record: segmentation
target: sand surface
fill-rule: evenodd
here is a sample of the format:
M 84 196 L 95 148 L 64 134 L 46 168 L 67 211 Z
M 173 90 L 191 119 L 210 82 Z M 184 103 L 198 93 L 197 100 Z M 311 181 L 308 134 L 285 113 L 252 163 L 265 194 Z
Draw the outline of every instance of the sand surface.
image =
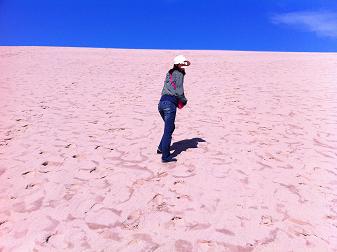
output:
M 198 51 L 176 51 L 25 47 L 0 47 L 0 251 L 228 251 L 241 252 L 257 251 L 337 251 L 337 54 Z M 187 107 L 178 111 L 173 139 L 172 151 L 179 161 L 174 164 L 162 164 L 155 151 L 162 135 L 163 123 L 157 110 L 157 106 L 165 75 L 171 64 L 172 58 L 181 52 L 192 62 L 185 77 L 185 93 L 189 101 Z

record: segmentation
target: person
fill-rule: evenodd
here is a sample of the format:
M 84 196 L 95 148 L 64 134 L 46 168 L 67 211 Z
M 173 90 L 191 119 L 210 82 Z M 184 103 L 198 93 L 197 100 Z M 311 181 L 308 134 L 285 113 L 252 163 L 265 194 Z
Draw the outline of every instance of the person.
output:
M 163 88 L 161 93 L 161 97 L 158 106 L 158 110 L 164 122 L 164 132 L 157 150 L 157 154 L 162 154 L 161 158 L 163 163 L 172 162 L 178 161 L 177 159 L 172 157 L 170 153 L 170 148 L 173 131 L 175 130 L 175 126 L 176 108 L 181 108 L 187 104 L 187 100 L 184 94 L 184 90 L 183 85 L 185 73 L 185 68 L 191 64 L 183 55 L 179 55 L 174 58 L 174 64 L 172 69 L 170 69 L 166 75 Z

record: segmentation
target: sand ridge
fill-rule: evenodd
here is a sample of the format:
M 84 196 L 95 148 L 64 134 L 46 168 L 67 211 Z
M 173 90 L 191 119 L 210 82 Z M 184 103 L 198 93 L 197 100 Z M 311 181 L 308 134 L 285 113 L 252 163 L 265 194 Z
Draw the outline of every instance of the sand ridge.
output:
M 337 251 L 337 54 L 210 51 L 182 51 L 39 47 L 0 47 L 0 251 Z M 162 164 L 155 151 L 161 137 L 163 126 L 157 106 L 165 74 L 174 55 L 182 53 L 192 61 L 185 78 L 185 92 L 189 101 L 187 106 L 177 114 L 172 151 L 179 161 L 175 164 Z

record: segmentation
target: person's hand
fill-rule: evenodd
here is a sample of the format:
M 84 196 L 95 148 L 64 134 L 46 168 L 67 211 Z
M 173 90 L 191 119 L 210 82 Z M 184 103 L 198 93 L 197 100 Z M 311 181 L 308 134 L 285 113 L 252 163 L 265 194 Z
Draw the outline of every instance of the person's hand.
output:
M 183 102 L 179 101 L 178 102 L 178 108 L 181 109 L 185 106 L 184 105 Z

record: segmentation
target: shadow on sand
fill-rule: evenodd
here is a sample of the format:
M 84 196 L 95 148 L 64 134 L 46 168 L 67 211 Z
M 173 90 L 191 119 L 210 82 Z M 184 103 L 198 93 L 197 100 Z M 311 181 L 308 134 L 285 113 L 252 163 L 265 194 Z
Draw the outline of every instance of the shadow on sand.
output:
M 186 149 L 194 148 L 198 148 L 198 143 L 201 142 L 206 142 L 204 139 L 200 138 L 193 138 L 191 139 L 187 139 L 176 142 L 172 144 L 170 149 L 175 151 L 171 154 L 171 157 L 175 157 L 179 155 L 182 152 L 188 150 Z

